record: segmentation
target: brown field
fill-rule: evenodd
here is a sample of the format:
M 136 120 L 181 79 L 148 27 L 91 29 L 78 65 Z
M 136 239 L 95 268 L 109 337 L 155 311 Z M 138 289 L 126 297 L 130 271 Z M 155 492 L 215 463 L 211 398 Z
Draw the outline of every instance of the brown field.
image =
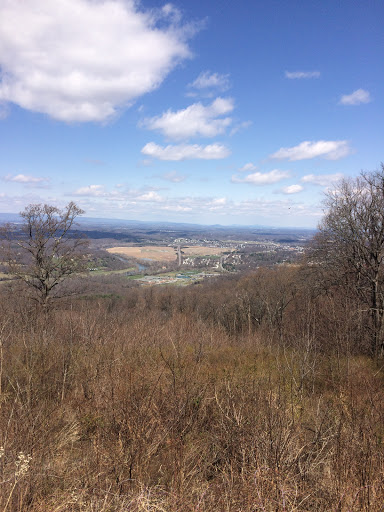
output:
M 148 259 L 156 261 L 172 261 L 176 260 L 176 253 L 174 248 L 165 246 L 145 246 L 141 247 L 114 247 L 107 249 L 108 252 L 114 254 L 118 254 L 123 256 L 136 258 L 141 259 Z
M 174 261 L 177 256 L 176 250 L 172 247 L 164 246 L 144 246 L 142 247 L 114 247 L 107 249 L 108 252 L 114 254 L 119 254 L 124 256 L 142 259 L 148 259 L 156 261 Z M 231 250 L 227 248 L 209 247 L 197 246 L 192 246 L 188 247 L 182 247 L 182 251 L 185 256 L 199 256 L 218 255 Z

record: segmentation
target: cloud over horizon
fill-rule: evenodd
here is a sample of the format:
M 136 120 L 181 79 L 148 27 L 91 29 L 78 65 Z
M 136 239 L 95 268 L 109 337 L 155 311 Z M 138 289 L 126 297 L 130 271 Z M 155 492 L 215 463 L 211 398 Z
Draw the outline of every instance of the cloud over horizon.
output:
M 99 2 L 88 0 L 69 0 L 57 2 L 42 0 L 29 0 L 25 2 L 3 0 L 0 5 L 0 66 L 2 70 L 0 85 L 0 103 L 14 103 L 25 109 L 45 114 L 57 120 L 68 122 L 106 121 L 115 116 L 120 109 L 127 108 L 136 98 L 157 88 L 178 62 L 191 56 L 187 43 L 193 32 L 192 26 L 181 26 L 179 11 L 169 3 L 162 9 L 147 11 L 139 10 L 139 4 L 133 0 L 106 0 Z
M 160 218 L 163 213 L 187 214 L 189 219 L 199 217 L 203 214 L 210 215 L 217 215 L 224 219 L 229 219 L 235 216 L 250 219 L 246 222 L 250 222 L 258 216 L 268 217 L 270 219 L 281 219 L 282 212 L 289 212 L 289 216 L 301 215 L 307 218 L 319 218 L 322 213 L 319 207 L 286 199 L 270 199 L 262 197 L 257 197 L 253 199 L 242 199 L 237 201 L 222 195 L 216 196 L 209 195 L 205 196 L 182 196 L 177 198 L 164 196 L 151 189 L 142 190 L 129 189 L 118 192 L 114 191 L 99 195 L 92 195 L 84 196 L 81 206 L 88 212 L 97 214 L 101 209 L 107 213 L 113 215 L 117 218 L 121 218 L 122 213 L 127 217 L 148 213 L 149 206 L 152 214 Z M 217 217 L 214 222 L 217 223 Z

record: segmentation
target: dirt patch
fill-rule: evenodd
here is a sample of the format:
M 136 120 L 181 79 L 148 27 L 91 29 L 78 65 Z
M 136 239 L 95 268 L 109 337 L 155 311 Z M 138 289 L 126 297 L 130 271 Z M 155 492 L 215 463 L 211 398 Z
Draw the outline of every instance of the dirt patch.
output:
M 156 261 L 175 261 L 177 256 L 174 248 L 165 246 L 145 246 L 141 247 L 114 247 L 107 249 L 108 253 L 123 255 L 121 256 L 131 257 L 139 259 L 146 259 Z

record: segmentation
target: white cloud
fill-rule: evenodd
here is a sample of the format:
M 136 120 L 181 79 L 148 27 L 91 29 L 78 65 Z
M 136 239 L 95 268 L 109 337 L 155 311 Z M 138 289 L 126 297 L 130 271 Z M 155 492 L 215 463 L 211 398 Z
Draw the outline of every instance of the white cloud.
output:
M 239 169 L 240 172 L 249 172 L 256 171 L 258 167 L 251 162 L 249 162 Z
M 221 206 L 223 206 L 227 204 L 227 199 L 224 197 L 220 198 L 217 198 L 212 200 L 211 204 L 216 207 Z
M 46 114 L 56 119 L 68 122 L 105 121 L 116 115 L 120 109 L 128 106 L 138 97 L 157 88 L 180 60 L 191 57 L 186 41 L 192 34 L 192 26 L 180 26 L 178 11 L 168 3 L 162 10 L 142 11 L 135 0 L 67 0 L 63 1 L 29 0 L 25 2 L 2 0 L 0 4 L 0 65 L 2 72 L 0 87 L 0 102 L 12 102 L 25 109 Z
M 371 97 L 369 92 L 360 88 L 349 95 L 343 95 L 341 98 L 339 103 L 343 105 L 356 105 L 365 104 L 371 102 Z
M 123 218 L 139 218 L 151 220 L 165 218 L 169 220 L 181 221 L 186 218 L 190 222 L 209 222 L 216 223 L 222 218 L 226 224 L 234 222 L 234 216 L 240 216 L 243 223 L 246 218 L 248 224 L 261 221 L 281 225 L 294 222 L 298 225 L 312 224 L 321 217 L 322 213 L 320 206 L 293 201 L 293 196 L 287 196 L 283 199 L 267 199 L 259 195 L 255 198 L 236 201 L 220 196 L 190 196 L 172 197 L 160 195 L 158 190 L 148 188 L 139 190 L 135 189 L 127 189 L 116 191 L 116 186 L 113 191 L 97 196 L 81 197 L 81 207 L 89 214 L 98 216 L 101 210 L 106 217 Z M 24 197 L 19 205 L 11 208 L 3 205 L 3 211 L 20 210 L 25 204 L 43 202 L 44 198 L 29 195 Z M 0 202 L 10 204 L 10 198 L 0 199 Z M 56 204 L 54 199 L 51 204 Z
M 302 71 L 292 72 L 285 71 L 285 77 L 289 79 L 302 79 L 315 78 L 319 78 L 320 76 L 320 72 L 318 71 L 312 71 L 306 72 Z
M 343 174 L 339 173 L 323 175 L 318 175 L 310 174 L 302 177 L 301 180 L 304 183 L 310 183 L 321 186 L 326 187 L 332 184 L 332 183 L 340 181 L 343 177 Z
M 304 187 L 302 185 L 298 184 L 294 184 L 282 188 L 282 191 L 283 193 L 288 195 L 298 193 L 302 191 Z
M 105 195 L 105 189 L 103 185 L 88 185 L 90 186 L 85 186 L 78 189 L 74 192 L 75 195 L 82 196 L 89 196 L 94 197 L 101 196 Z
M 191 105 L 185 109 L 177 111 L 168 110 L 163 115 L 146 119 L 140 124 L 151 130 L 155 130 L 159 131 L 168 138 L 179 140 L 197 136 L 209 137 L 213 137 L 223 133 L 232 121 L 230 117 L 218 118 L 220 116 L 230 113 L 234 108 L 234 103 L 232 99 L 219 97 L 206 107 L 199 102 Z
M 161 202 L 164 200 L 162 196 L 160 196 L 157 192 L 153 191 L 149 191 L 137 197 L 137 199 L 142 201 L 157 202 Z
M 209 71 L 205 71 L 200 73 L 198 77 L 188 86 L 197 89 L 202 89 L 213 88 L 218 89 L 222 91 L 228 90 L 230 87 L 229 78 L 229 74 L 212 73 Z
M 153 142 L 149 142 L 143 147 L 141 151 L 143 154 L 160 160 L 173 161 L 179 161 L 189 159 L 204 159 L 209 160 L 227 158 L 230 154 L 229 149 L 224 145 L 216 143 L 205 146 L 195 144 L 193 145 L 186 144 L 162 146 L 158 145 Z
M 164 174 L 160 176 L 162 179 L 175 183 L 179 183 L 185 180 L 187 177 L 186 175 L 182 175 L 180 174 L 176 171 L 171 171 L 169 172 Z
M 162 206 L 161 205 L 161 210 L 175 212 L 181 212 L 179 213 L 186 212 L 190 212 L 192 211 L 192 207 L 179 205 L 177 204 L 170 204 Z
M 181 19 L 181 14 L 179 9 L 172 4 L 170 3 L 166 3 L 161 9 L 162 14 L 166 17 L 172 20 L 172 22 L 177 24 L 180 23 Z
M 255 185 L 264 185 L 276 183 L 286 178 L 290 178 L 290 173 L 286 171 L 283 171 L 276 169 L 266 173 L 256 172 L 248 175 L 243 178 L 234 174 L 231 181 L 234 183 L 247 183 Z
M 18 174 L 14 176 L 12 175 L 8 175 L 4 177 L 4 180 L 9 182 L 13 182 L 30 185 L 36 184 L 40 184 L 49 181 L 49 179 L 48 178 L 40 177 L 36 177 L 28 175 L 20 174 Z
M 296 146 L 288 148 L 281 148 L 276 152 L 270 156 L 270 158 L 277 159 L 286 159 L 293 161 L 316 158 L 317 157 L 322 157 L 329 160 L 337 160 L 350 154 L 351 150 L 347 141 L 343 140 L 337 141 L 327 141 L 322 140 L 318 141 L 305 141 Z

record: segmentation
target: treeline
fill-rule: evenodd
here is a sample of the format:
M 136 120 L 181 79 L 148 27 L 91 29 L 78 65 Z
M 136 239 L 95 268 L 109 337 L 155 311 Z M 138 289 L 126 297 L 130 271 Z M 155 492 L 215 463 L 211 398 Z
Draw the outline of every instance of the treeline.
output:
M 113 309 L 121 308 L 146 314 L 152 310 L 168 318 L 177 313 L 184 313 L 190 318 L 195 318 L 213 327 L 223 328 L 228 335 L 239 337 L 258 335 L 275 346 L 290 347 L 301 346 L 303 338 L 315 350 L 325 353 L 336 353 L 344 355 L 371 355 L 371 341 L 374 331 L 369 310 L 353 288 L 353 283 L 335 283 L 330 275 L 325 277 L 323 268 L 319 269 L 305 263 L 298 265 L 281 265 L 246 273 L 220 276 L 202 281 L 196 285 L 185 287 L 170 286 L 150 287 L 135 286 L 133 281 L 125 281 L 118 277 L 94 277 L 88 282 L 86 298 L 110 297 Z
M 300 266 L 279 266 L 246 274 L 214 279 L 186 287 L 116 287 L 89 277 L 96 288 L 74 298 L 55 299 L 50 308 L 38 306 L 16 290 L 16 281 L 1 285 L 0 306 L 0 511 L 182 512 L 329 511 L 381 511 L 384 500 L 384 396 L 382 360 L 371 354 L 372 319 L 360 296 L 352 294 L 338 282 L 320 278 L 318 266 L 306 263 Z

